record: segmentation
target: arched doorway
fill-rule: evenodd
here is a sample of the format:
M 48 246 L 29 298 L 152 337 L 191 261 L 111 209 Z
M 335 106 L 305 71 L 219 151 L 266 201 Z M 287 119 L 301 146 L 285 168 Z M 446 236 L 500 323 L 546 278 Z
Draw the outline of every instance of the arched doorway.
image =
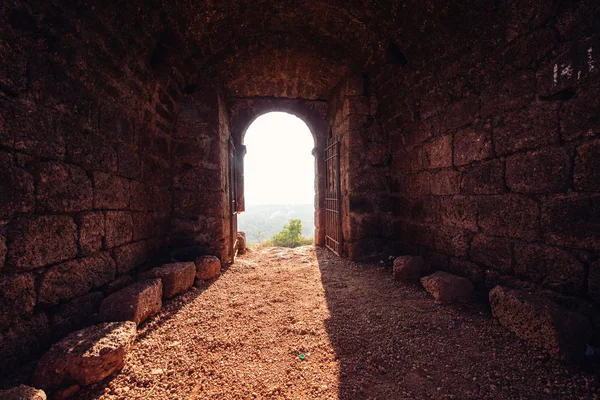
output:
M 247 244 L 257 244 L 270 238 L 281 230 L 286 223 L 293 219 L 301 219 L 302 229 L 302 236 L 312 239 L 315 235 L 315 200 L 316 176 L 314 149 L 315 141 L 313 134 L 305 122 L 297 116 L 288 113 L 275 111 L 265 113 L 253 119 L 241 137 L 243 147 L 246 153 L 243 162 L 244 175 L 241 179 L 244 192 L 244 212 L 238 216 L 238 230 L 246 232 Z

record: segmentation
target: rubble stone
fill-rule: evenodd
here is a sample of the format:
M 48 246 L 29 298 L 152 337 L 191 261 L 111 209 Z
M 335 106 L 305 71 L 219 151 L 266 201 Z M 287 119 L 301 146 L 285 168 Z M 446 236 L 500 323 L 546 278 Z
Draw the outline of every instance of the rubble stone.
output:
M 18 386 L 7 390 L 0 391 L 0 399 L 7 400 L 46 400 L 47 397 L 44 391 L 28 386 L 22 384 Z
M 160 278 L 163 286 L 163 298 L 167 299 L 173 297 L 178 294 L 184 293 L 193 286 L 196 273 L 196 265 L 192 262 L 181 262 L 179 263 L 171 263 L 156 267 L 140 275 L 141 280 L 142 279 Z
M 99 321 L 133 321 L 138 325 L 144 321 L 149 317 L 158 313 L 162 308 L 162 283 L 160 279 L 146 280 L 136 283 L 110 295 L 103 300 L 100 309 Z
M 459 301 L 468 301 L 471 297 L 473 289 L 473 285 L 468 279 L 461 277 L 442 271 L 438 271 L 431 275 L 421 278 L 421 283 L 426 290 L 438 301 L 448 303 Z
M 195 263 L 197 271 L 196 275 L 196 279 L 201 280 L 207 280 L 212 279 L 216 277 L 220 274 L 221 264 L 218 258 L 214 256 L 203 256 L 196 258 Z
M 583 359 L 585 347 L 592 335 L 592 327 L 590 321 L 585 317 L 575 312 L 562 308 L 550 300 L 515 289 L 506 289 L 497 285 L 490 293 L 489 297 L 493 316 L 498 319 L 501 324 L 519 337 L 538 347 L 546 349 L 551 356 L 569 363 L 577 363 Z
M 401 256 L 396 258 L 395 259 L 393 265 L 393 274 L 394 280 L 407 283 L 418 282 L 421 277 L 424 261 L 422 257 L 416 256 L 417 257 L 409 256 Z
M 136 327 L 134 322 L 113 322 L 100 324 L 78 331 L 74 332 L 54 345 L 50 349 L 39 361 L 33 379 L 34 385 L 47 389 L 54 389 L 69 386 L 75 383 L 84 386 L 99 382 L 113 373 L 122 369 L 125 363 L 125 356 L 136 336 Z

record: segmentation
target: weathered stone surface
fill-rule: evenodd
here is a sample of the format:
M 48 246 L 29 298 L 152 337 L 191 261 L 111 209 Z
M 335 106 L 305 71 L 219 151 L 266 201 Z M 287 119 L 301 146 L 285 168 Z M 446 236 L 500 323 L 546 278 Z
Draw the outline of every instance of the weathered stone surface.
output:
M 133 284 L 135 280 L 129 275 L 124 275 L 118 277 L 114 280 L 105 285 L 102 289 L 105 296 L 107 296 Z
M 472 165 L 463 173 L 461 181 L 461 194 L 499 194 L 503 192 L 504 186 L 504 162 L 499 159 L 489 161 Z
M 22 384 L 18 386 L 7 390 L 0 391 L 0 398 L 4 400 L 46 400 L 47 396 L 43 390 L 38 389 L 28 386 Z
M 545 238 L 549 243 L 561 246 L 568 246 L 576 248 L 581 248 L 596 249 L 600 248 L 600 230 L 598 222 L 600 219 L 600 196 L 595 194 L 593 195 L 570 195 L 559 195 L 549 198 L 542 203 L 541 214 L 541 225 Z
M 92 174 L 94 189 L 94 194 L 93 205 L 94 209 L 103 210 L 112 210 L 125 209 L 129 207 L 130 197 L 130 187 L 129 180 L 116 176 L 101 172 L 95 172 Z
M 454 139 L 454 165 L 460 166 L 463 165 L 470 164 L 471 162 L 484 160 L 492 156 L 492 137 L 489 128 L 485 128 L 481 127 L 476 129 L 470 128 L 464 129 L 455 134 Z
M 467 255 L 469 247 L 469 243 L 474 233 L 458 228 L 443 226 L 445 227 L 438 228 L 435 233 L 435 246 L 440 252 L 457 257 L 463 257 Z
M 153 219 L 152 213 L 144 212 L 132 212 L 133 239 L 134 241 L 148 238 L 153 236 L 154 232 L 154 228 Z
M 1 225 L 0 226 L 0 271 L 4 266 L 7 251 L 6 242 L 6 236 L 5 227 Z
M 87 293 L 92 289 L 103 285 L 114 279 L 116 272 L 116 268 L 114 260 L 110 257 L 108 253 L 102 252 L 91 256 L 57 265 L 49 269 L 43 276 L 40 283 L 38 298 L 39 303 L 47 305 L 53 305 L 65 300 L 77 297 Z
M 125 274 L 140 266 L 148 261 L 148 250 L 146 242 L 142 241 L 142 242 L 131 243 L 120 247 L 114 248 L 113 253 L 117 268 L 117 274 L 120 275 Z
M 443 271 L 438 271 L 433 274 L 420 279 L 422 286 L 438 301 L 448 303 L 459 301 L 468 301 L 471 297 L 473 289 L 472 283 L 466 278 L 457 276 Z
M 595 301 L 600 301 L 600 260 L 590 264 L 589 270 L 588 281 L 588 293 L 591 298 Z
M 14 372 L 13 367 L 39 353 L 49 341 L 51 336 L 47 316 L 43 313 L 37 313 L 29 317 L 20 318 L 11 323 L 7 330 L 0 331 L 0 373 L 4 374 L 9 372 Z
M 201 280 L 205 280 L 212 279 L 216 277 L 220 274 L 221 264 L 218 258 L 214 256 L 203 256 L 196 258 L 195 263 L 197 270 L 196 279 Z
M 591 192 L 600 192 L 600 157 L 598 156 L 600 153 L 600 140 L 595 140 L 579 147 L 576 154 L 573 175 L 574 173 L 574 187 L 576 191 Z
M 508 240 L 484 235 L 476 235 L 471 243 L 469 254 L 472 261 L 479 263 L 499 271 L 512 272 L 512 248 L 511 244 Z
M 579 314 L 562 308 L 552 301 L 518 290 L 512 290 L 497 286 L 490 292 L 489 297 L 493 315 L 505 327 L 519 337 L 538 347 L 546 349 L 552 357 L 569 362 L 576 362 L 583 359 L 585 347 L 591 336 L 592 327 L 588 319 Z
M 445 225 L 466 229 L 472 231 L 477 231 L 477 208 L 476 203 L 471 197 L 459 196 L 454 196 L 450 197 L 444 197 L 441 201 L 440 208 L 441 212 L 441 222 Z
M 9 242 L 6 265 L 20 269 L 30 270 L 73 258 L 77 255 L 77 227 L 70 216 L 42 216 L 29 219 L 18 220 L 8 226 L 8 242 Z
M 563 148 L 547 148 L 537 151 L 508 157 L 506 161 L 506 184 L 513 192 L 526 193 L 549 193 L 565 191 L 569 182 L 571 159 Z
M 100 212 L 88 212 L 90 213 L 79 214 L 75 219 L 79 227 L 79 247 L 81 255 L 89 255 L 101 250 L 105 231 L 105 220 L 104 213 Z
M 421 277 L 423 270 L 424 265 L 424 261 L 422 257 L 416 256 L 403 256 L 395 258 L 393 265 L 393 274 L 394 280 L 407 283 L 418 282 Z
M 523 110 L 519 112 L 506 113 L 503 123 L 493 130 L 494 144 L 497 155 L 503 155 L 515 152 L 521 150 L 529 150 L 552 144 L 558 144 L 559 140 L 558 129 L 558 104 L 555 102 L 537 102 L 530 105 Z
M 518 276 L 527 278 L 529 280 L 541 284 L 546 287 L 569 294 L 582 295 L 586 277 L 585 267 L 575 256 L 566 251 L 553 247 L 530 244 L 516 244 L 514 249 L 515 253 L 515 271 Z
M 60 338 L 65 336 L 69 333 L 73 331 L 95 323 L 96 321 L 100 304 L 104 295 L 100 292 L 91 292 L 59 306 L 57 310 L 50 316 L 50 323 L 54 337 Z
M 450 170 L 444 170 L 436 172 L 432 172 L 431 176 L 430 187 L 430 191 L 432 195 L 457 195 L 460 191 L 460 183 L 461 175 L 458 171 Z
M 535 240 L 539 234 L 539 217 L 538 204 L 529 198 L 511 195 L 505 196 L 487 196 L 480 199 L 478 207 L 479 225 L 485 233 L 496 236 L 500 236 L 530 240 Z
M 158 313 L 162 308 L 162 284 L 160 279 L 147 280 L 136 283 L 110 295 L 104 299 L 101 305 L 99 319 L 102 321 L 133 321 L 138 325 L 144 321 L 149 317 Z
M 34 181 L 32 176 L 24 170 L 15 166 L 12 157 L 7 153 L 0 151 L 0 169 L 2 172 L 0 175 L 0 218 L 11 218 L 16 215 L 33 211 L 34 205 Z
M 117 153 L 115 150 L 105 138 L 90 131 L 82 131 L 84 132 L 71 134 L 66 137 L 67 151 L 67 159 L 77 165 L 89 170 L 97 170 L 117 172 Z
M 583 88 L 577 96 L 564 104 L 560 111 L 560 124 L 562 137 L 566 140 L 573 140 L 582 137 L 598 135 L 600 131 L 600 123 L 597 116 L 600 100 L 597 94 L 599 89 L 598 85 L 590 85 L 589 87 Z
M 55 213 L 65 213 L 83 211 L 91 209 L 93 196 L 92 185 L 84 170 L 78 167 L 59 162 L 46 162 L 37 164 L 33 170 L 33 174 L 36 186 L 36 207 L 38 211 L 43 211 Z
M 475 285 L 482 284 L 485 280 L 485 269 L 478 265 L 470 261 L 460 258 L 456 258 L 454 257 L 449 259 L 449 264 L 446 271 L 459 276 L 465 277 Z
M 130 184 L 131 192 L 130 205 L 132 211 L 148 211 L 152 210 L 153 206 L 153 192 L 152 187 L 149 186 L 137 181 L 131 181 Z
M 196 273 L 196 265 L 192 262 L 183 262 L 179 263 L 171 263 L 156 267 L 140 275 L 140 279 L 160 278 L 163 285 L 163 298 L 167 299 L 173 297 L 178 294 L 184 293 L 193 286 Z
M 106 248 L 111 248 L 130 242 L 133 234 L 132 229 L 132 220 L 131 213 L 127 212 L 121 212 L 111 211 L 105 213 L 105 237 L 104 244 Z
M 34 385 L 47 389 L 55 389 L 76 384 L 84 386 L 99 382 L 113 373 L 122 369 L 125 363 L 125 356 L 136 336 L 136 325 L 131 322 L 111 322 L 93 326 L 73 333 L 54 345 L 39 361 L 33 379 Z
M 34 285 L 34 277 L 30 274 L 19 274 L 21 275 L 7 276 L 0 277 L 0 330 L 5 328 L 11 324 L 15 318 L 19 317 L 25 314 L 32 314 L 36 301 L 36 295 Z
M 141 159 L 138 153 L 133 149 L 126 144 L 120 144 L 117 148 L 118 170 L 119 174 L 131 179 L 139 178 L 142 172 L 142 164 Z
M 452 135 L 447 135 L 435 139 L 431 142 L 423 145 L 423 163 L 425 168 L 439 168 L 452 166 Z

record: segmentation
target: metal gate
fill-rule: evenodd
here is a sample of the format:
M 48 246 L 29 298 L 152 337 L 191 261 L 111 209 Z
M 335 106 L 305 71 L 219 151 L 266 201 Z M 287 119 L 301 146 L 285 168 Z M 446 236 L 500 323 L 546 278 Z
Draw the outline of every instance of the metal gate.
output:
M 237 187 L 236 176 L 236 165 L 235 146 L 231 137 L 230 136 L 229 147 L 229 181 L 230 215 L 230 236 L 231 262 L 233 263 L 235 258 L 237 243 L 237 209 L 236 200 L 237 196 L 236 192 Z
M 340 175 L 340 161 L 339 157 L 340 149 L 340 142 L 331 138 L 325 152 L 326 176 L 325 211 L 325 246 L 339 256 L 342 254 L 343 244 L 341 221 L 341 198 Z

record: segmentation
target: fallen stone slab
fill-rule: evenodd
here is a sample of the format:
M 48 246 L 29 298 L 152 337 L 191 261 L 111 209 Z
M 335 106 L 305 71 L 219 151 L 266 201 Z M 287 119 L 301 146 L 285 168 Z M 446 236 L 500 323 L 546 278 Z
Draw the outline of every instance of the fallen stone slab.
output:
M 47 397 L 44 391 L 28 386 L 22 384 L 18 386 L 7 390 L 0 391 L 0 399 L 5 400 L 46 400 Z
M 196 266 L 196 279 L 201 280 L 205 280 L 212 279 L 216 277 L 220 274 L 221 265 L 220 261 L 217 257 L 213 256 L 203 256 L 196 258 L 195 264 Z
M 554 358 L 573 364 L 583 361 L 586 346 L 592 335 L 592 325 L 588 318 L 576 312 L 567 309 L 548 299 L 528 293 L 522 290 L 514 289 L 508 289 L 497 286 L 488 293 L 493 316 L 506 328 L 522 339 L 526 340 L 533 345 L 544 349 Z
M 136 283 L 110 295 L 103 300 L 100 309 L 99 319 L 102 321 L 133 321 L 138 325 L 149 317 L 156 314 L 162 310 L 162 283 L 160 279 L 154 279 L 152 280 L 146 280 Z
M 423 287 L 438 301 L 446 303 L 461 301 L 468 301 L 471 297 L 473 289 L 473 285 L 468 279 L 461 277 L 442 271 L 438 271 L 431 275 L 421 278 L 420 281 Z
M 423 271 L 424 261 L 422 257 L 416 256 L 402 256 L 395 258 L 393 265 L 393 274 L 394 280 L 407 283 L 418 282 L 421 277 Z
M 125 361 L 125 356 L 136 336 L 136 325 L 132 322 L 112 322 L 97 325 L 74 332 L 54 345 L 50 349 L 39 361 L 33 377 L 34 384 L 45 389 L 59 389 L 75 385 L 85 386 L 99 382 L 115 372 L 123 368 Z
M 196 274 L 196 265 L 192 262 L 180 262 L 167 264 L 154 268 L 141 274 L 139 278 L 144 279 L 160 278 L 163 285 L 163 289 L 162 294 L 165 299 L 170 298 L 178 294 L 184 293 L 193 286 Z

